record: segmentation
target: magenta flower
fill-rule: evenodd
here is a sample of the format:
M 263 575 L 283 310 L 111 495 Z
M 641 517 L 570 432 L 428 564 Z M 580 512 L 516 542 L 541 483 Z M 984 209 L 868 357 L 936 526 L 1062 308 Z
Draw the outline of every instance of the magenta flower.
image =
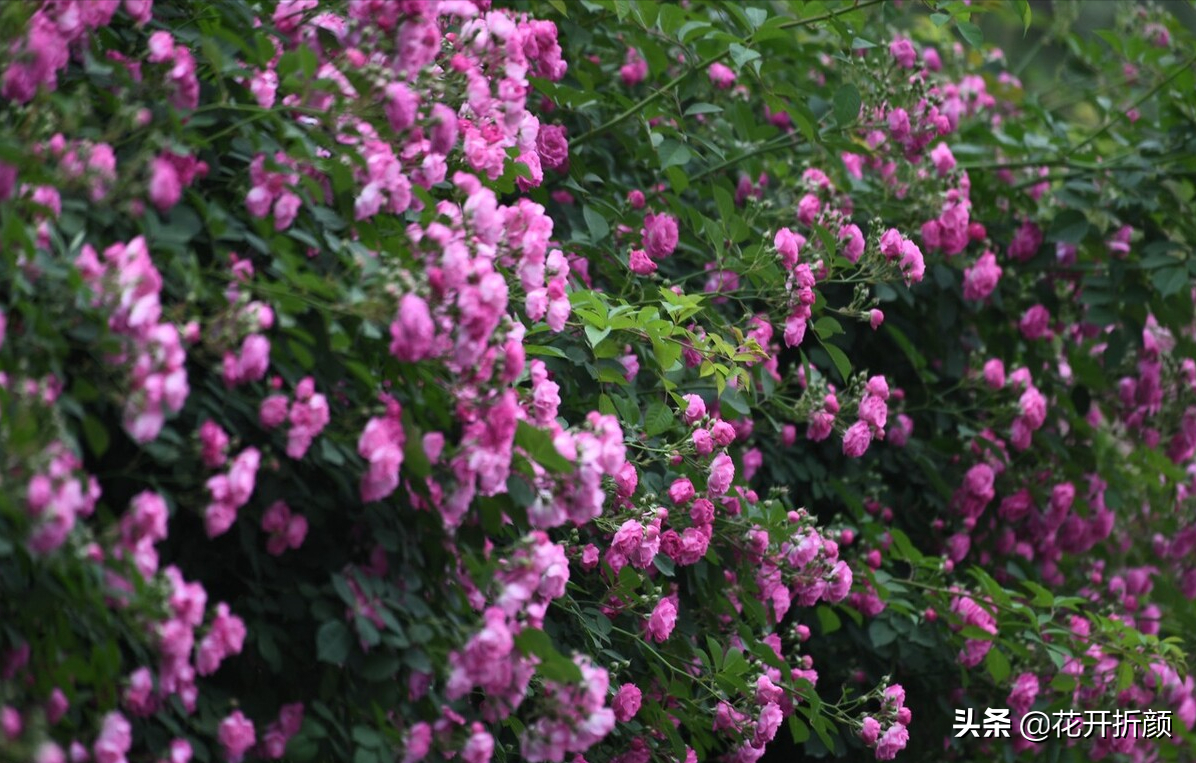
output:
M 642 701 L 642 693 L 638 686 L 632 683 L 625 683 L 619 689 L 611 703 L 611 707 L 618 722 L 624 723 L 632 719 L 639 711 Z
M 253 723 L 242 714 L 241 710 L 236 710 L 220 722 L 218 729 L 218 740 L 223 748 L 226 760 L 230 763 L 239 763 L 243 758 L 245 754 L 256 742 L 256 737 Z
M 660 644 L 669 638 L 675 626 L 677 615 L 677 609 L 676 604 L 672 597 L 665 597 L 658 602 L 650 616 L 647 627 L 649 637 Z
M 889 49 L 890 53 L 899 66 L 903 68 L 910 69 L 915 67 L 917 63 L 917 54 L 910 40 L 903 37 L 898 37 L 890 45 Z
M 708 75 L 710 80 L 715 87 L 719 89 L 728 89 L 733 86 L 736 79 L 735 72 L 725 65 L 719 62 L 716 62 L 711 64 L 708 70 Z
M 642 231 L 644 251 L 653 259 L 660 259 L 671 255 L 676 248 L 678 241 L 678 229 L 677 220 L 670 215 L 649 213 L 645 218 L 645 223 Z

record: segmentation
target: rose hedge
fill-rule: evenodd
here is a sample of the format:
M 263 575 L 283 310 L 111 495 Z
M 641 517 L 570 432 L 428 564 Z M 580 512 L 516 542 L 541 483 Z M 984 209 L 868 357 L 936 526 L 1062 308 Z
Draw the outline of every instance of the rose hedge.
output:
M 1194 296 L 1196 81 L 1191 33 L 1164 8 L 1117 5 L 1110 30 L 1081 35 L 1072 4 L 1035 18 L 1028 3 L 710 2 L 387 0 L 173 3 L 148 0 L 49 0 L 0 6 L 0 571 L 0 760 L 317 760 L 754 761 L 765 755 L 927 760 L 1030 757 L 1188 759 L 1196 702 L 1181 639 L 1196 623 Z M 1170 710 L 1172 738 L 1021 739 L 1015 721 L 1030 710 Z M 955 738 L 950 725 L 959 709 L 1011 708 L 1013 739 Z M 982 38 L 1009 23 L 1042 36 L 1016 63 Z M 1041 50 L 1053 52 L 1071 93 L 1029 80 Z

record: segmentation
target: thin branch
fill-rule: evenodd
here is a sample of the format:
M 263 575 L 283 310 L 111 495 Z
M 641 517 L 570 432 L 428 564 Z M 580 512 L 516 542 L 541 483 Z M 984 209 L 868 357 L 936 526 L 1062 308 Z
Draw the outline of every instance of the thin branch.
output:
M 683 71 L 659 89 L 645 97 L 611 119 L 570 141 L 572 146 L 579 146 L 634 116 L 678 86 L 696 72 L 707 68 L 712 64 L 720 61 L 730 55 L 730 48 L 709 57 Z M 788 29 L 802 27 L 884 2 L 884 0 L 865 0 L 852 6 L 805 19 L 795 19 L 780 25 L 778 29 Z
M 1120 120 L 1125 118 L 1129 112 L 1134 110 L 1143 103 L 1148 100 L 1165 87 L 1196 62 L 1196 53 L 1186 59 L 1179 65 L 1165 78 L 1133 102 L 1131 106 L 1123 111 L 1119 111 L 1100 128 L 1079 144 L 1070 149 L 1066 155 L 1068 157 L 1085 147 L 1103 135 L 1115 124 Z

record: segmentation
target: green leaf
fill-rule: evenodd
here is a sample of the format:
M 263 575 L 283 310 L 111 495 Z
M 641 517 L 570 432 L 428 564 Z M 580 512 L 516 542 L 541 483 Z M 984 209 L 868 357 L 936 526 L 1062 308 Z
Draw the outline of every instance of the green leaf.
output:
M 1118 668 L 1117 679 L 1117 687 L 1118 691 L 1123 691 L 1129 688 L 1133 684 L 1134 676 L 1133 664 L 1128 660 L 1123 660 Z
M 644 423 L 645 433 L 649 436 L 656 436 L 663 433 L 673 426 L 674 416 L 672 409 L 668 406 L 658 401 L 650 405 L 644 415 Z
M 887 332 L 897 343 L 909 360 L 915 369 L 921 370 L 927 365 L 927 361 L 921 354 L 907 336 L 899 329 L 894 325 L 890 323 L 886 323 L 885 328 Z
M 571 473 L 574 469 L 573 464 L 557 451 L 550 434 L 522 420 L 517 423 L 515 443 L 525 451 L 534 460 L 544 468 L 560 473 Z
M 1151 282 L 1163 297 L 1168 297 L 1178 293 L 1189 281 L 1187 269 L 1182 267 L 1166 267 L 1156 270 L 1152 275 Z
M 751 409 L 745 396 L 739 389 L 727 386 L 720 398 L 721 402 L 740 415 L 747 416 L 751 415 Z
M 658 553 L 653 559 L 654 566 L 664 575 L 671 578 L 675 576 L 675 564 L 673 560 L 663 553 Z
M 833 608 L 827 605 L 819 605 L 815 611 L 823 635 L 827 635 L 833 633 L 841 628 L 842 623 L 840 618 Z
M 828 258 L 833 259 L 837 251 L 837 238 L 824 226 L 815 224 L 814 229 L 826 252 Z
M 568 357 L 564 351 L 556 347 L 539 345 L 524 345 L 524 350 L 527 355 L 554 357 L 564 359 Z
M 922 561 L 924 557 L 922 553 L 914 546 L 907 535 L 901 530 L 897 528 L 890 528 L 889 532 L 893 542 L 893 546 L 897 553 L 894 557 L 907 561 L 916 563 Z
M 97 457 L 102 457 L 109 447 L 110 438 L 106 428 L 94 415 L 87 415 L 82 421 L 83 432 L 90 448 Z
M 344 576 L 340 574 L 335 574 L 331 577 L 333 588 L 344 603 L 351 606 L 356 603 L 356 597 Z
M 591 243 L 596 243 L 606 238 L 609 233 L 609 225 L 604 217 L 589 205 L 583 208 L 583 216 L 590 234 Z
M 675 166 L 682 166 L 689 162 L 692 157 L 690 150 L 685 144 L 673 139 L 664 139 L 657 149 L 661 164 L 661 169 L 666 169 Z
M 1009 676 L 1011 669 L 1009 660 L 999 648 L 991 648 L 985 658 L 986 667 L 990 675 L 996 683 L 1000 684 Z
M 718 671 L 722 671 L 723 659 L 723 652 L 722 648 L 714 638 L 708 635 L 706 639 L 707 648 L 710 654 L 714 668 Z
M 302 342 L 292 337 L 286 339 L 286 344 L 291 354 L 304 370 L 310 370 L 314 367 L 315 361 L 314 357 L 306 345 Z
M 834 345 L 829 343 L 824 343 L 823 346 L 830 357 L 844 383 L 847 383 L 852 373 L 852 367 L 846 355 L 841 349 Z
M 761 58 L 761 54 L 738 43 L 731 43 L 729 49 L 737 70 L 741 70 L 747 64 Z
M 869 637 L 874 647 L 880 648 L 889 644 L 897 639 L 898 633 L 889 625 L 888 621 L 881 619 L 877 619 L 872 621 L 868 629 Z
M 978 627 L 973 625 L 967 625 L 961 629 L 959 633 L 963 638 L 971 640 L 990 641 L 995 639 L 996 635 Z
M 814 329 L 820 338 L 824 339 L 839 334 L 845 333 L 840 323 L 834 318 L 830 316 L 824 316 L 814 323 Z
M 353 740 L 358 744 L 367 747 L 376 748 L 380 748 L 384 746 L 384 739 L 380 733 L 376 730 L 365 726 L 358 725 L 353 728 L 352 733 Z
M 1027 32 L 1031 25 L 1032 19 L 1032 11 L 1029 0 L 1017 0 L 1017 5 L 1024 29 L 1023 28 L 1024 33 Z
M 1089 222 L 1084 213 L 1078 210 L 1066 210 L 1056 216 L 1052 223 L 1047 235 L 1048 240 L 1076 244 L 1080 243 L 1089 230 Z
M 317 634 L 317 658 L 321 661 L 336 664 L 343 664 L 349 654 L 352 643 L 352 634 L 344 622 L 334 620 L 326 622 L 319 630 Z
M 541 661 L 536 670 L 546 679 L 562 683 L 580 683 L 583 677 L 580 668 L 570 660 L 562 655 L 555 649 L 549 636 L 543 630 L 532 628 L 525 628 L 514 639 L 516 645 L 523 653 L 538 656 Z
M 747 672 L 750 667 L 746 660 L 742 651 L 738 649 L 732 648 L 725 655 L 722 673 L 737 676 Z
M 667 341 L 655 333 L 651 333 L 651 338 L 654 352 L 654 356 L 662 371 L 668 371 L 678 362 L 682 354 L 682 348 L 680 344 L 674 341 Z
M 507 484 L 507 492 L 516 505 L 526 508 L 532 505 L 536 498 L 536 493 L 528 481 L 521 476 L 516 474 L 512 474 L 508 477 Z
M 715 198 L 716 206 L 723 221 L 731 220 L 735 215 L 735 210 L 734 201 L 731 195 L 726 189 L 719 186 L 715 186 L 712 192 Z
M 957 26 L 961 35 L 971 47 L 978 48 L 982 46 L 983 42 L 983 34 L 979 26 L 969 21 L 960 21 Z
M 659 15 L 657 20 L 661 31 L 668 35 L 672 35 L 685 23 L 688 16 L 683 9 L 679 6 L 668 4 L 661 4 Z
M 370 748 L 364 747 L 358 747 L 354 750 L 353 763 L 380 763 L 381 757 L 380 752 Z
M 600 329 L 592 325 L 585 325 L 584 330 L 588 341 L 589 341 L 591 348 L 596 348 L 605 338 L 609 336 L 611 332 L 610 326 Z
M 861 96 L 857 87 L 851 84 L 847 84 L 840 87 L 835 93 L 833 99 L 833 111 L 837 124 L 846 125 L 855 122 L 859 115 L 861 104 Z
M 811 734 L 809 726 L 799 717 L 795 714 L 788 719 L 788 724 L 792 739 L 795 744 L 803 744 L 809 739 Z
M 821 715 L 815 715 L 811 717 L 811 723 L 820 740 L 827 750 L 833 751 L 835 747 L 834 739 L 831 735 L 829 729 L 834 727 Z
M 599 395 L 598 408 L 599 412 L 604 415 L 613 415 L 617 416 L 618 412 L 611 397 L 605 393 Z

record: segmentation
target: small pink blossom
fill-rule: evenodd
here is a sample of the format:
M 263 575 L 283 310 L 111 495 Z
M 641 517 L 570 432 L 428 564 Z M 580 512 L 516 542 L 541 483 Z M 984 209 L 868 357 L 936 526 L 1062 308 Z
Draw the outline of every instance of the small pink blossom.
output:
M 930 157 L 940 177 L 947 175 L 956 165 L 956 160 L 948 146 L 940 141 L 930 153 Z
M 867 450 L 872 440 L 872 430 L 866 421 L 858 421 L 845 432 L 843 443 L 843 454 L 849 457 L 857 458 L 862 456 Z
M 876 759 L 880 761 L 893 760 L 899 752 L 905 748 L 909 739 L 908 731 L 905 725 L 898 723 L 888 728 L 878 742 L 876 748 Z
M 912 44 L 907 38 L 899 37 L 891 43 L 889 49 L 890 53 L 899 66 L 903 68 L 910 69 L 915 67 L 917 63 L 917 53 Z
M 624 85 L 631 87 L 643 82 L 648 73 L 648 64 L 635 48 L 629 48 L 626 53 L 625 61 L 624 65 L 620 68 L 620 76 Z
M 671 597 L 665 597 L 658 602 L 649 618 L 648 625 L 648 634 L 650 638 L 658 643 L 663 642 L 669 638 L 675 626 L 677 615 L 677 605 Z
M 879 736 L 881 727 L 879 722 L 874 718 L 870 716 L 866 716 L 863 720 L 861 729 L 859 733 L 860 738 L 866 746 L 870 747 L 875 744 Z
M 678 226 L 675 218 L 667 214 L 655 214 L 649 213 L 645 218 L 644 228 L 642 230 L 644 251 L 653 259 L 660 259 L 671 255 L 676 248 L 678 241 Z
M 706 416 L 707 412 L 704 400 L 700 395 L 694 394 L 688 394 L 683 396 L 687 406 L 683 412 L 683 419 L 686 424 L 692 425 L 700 421 Z
M 1050 337 L 1050 314 L 1045 306 L 1037 304 L 1027 310 L 1023 315 L 1019 323 L 1019 329 L 1025 338 L 1032 341 Z
M 243 715 L 239 709 L 230 714 L 219 723 L 217 738 L 224 750 L 225 759 L 231 763 L 238 763 L 243 759 L 245 754 L 256 742 L 256 737 L 253 723 Z
M 987 299 L 995 289 L 1003 272 L 1001 267 L 997 263 L 995 254 L 986 250 L 972 267 L 965 268 L 963 282 L 965 299 L 977 301 Z
M 182 194 L 182 184 L 174 165 L 167 157 L 157 157 L 151 163 L 151 176 L 148 190 L 150 201 L 162 212 L 167 211 L 178 203 Z
M 657 270 L 657 265 L 648 255 L 644 249 L 634 249 L 630 252 L 629 261 L 629 269 L 638 275 L 649 275 Z
M 680 478 L 672 483 L 668 490 L 669 497 L 675 504 L 682 505 L 687 503 L 695 497 L 695 489 L 691 481 L 686 478 Z
M 734 85 L 736 78 L 735 72 L 725 65 L 719 62 L 716 62 L 711 64 L 708 70 L 708 75 L 710 80 L 715 87 L 719 89 L 728 89 Z
M 709 491 L 712 495 L 725 495 L 729 489 L 735 474 L 735 468 L 731 457 L 724 453 L 719 453 L 712 462 L 707 486 Z
M 632 683 L 625 683 L 619 689 L 611 703 L 611 707 L 618 722 L 624 723 L 632 719 L 639 711 L 642 701 L 642 693 L 638 686 Z

